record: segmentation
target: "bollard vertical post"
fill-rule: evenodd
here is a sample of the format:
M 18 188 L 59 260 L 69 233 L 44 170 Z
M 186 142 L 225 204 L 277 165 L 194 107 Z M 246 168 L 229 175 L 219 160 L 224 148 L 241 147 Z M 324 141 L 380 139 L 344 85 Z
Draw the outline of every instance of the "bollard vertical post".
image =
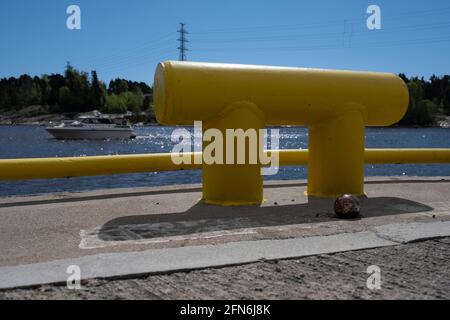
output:
M 223 158 L 224 164 L 203 164 L 202 168 L 203 172 L 203 202 L 211 204 L 226 205 L 230 206 L 239 205 L 251 205 L 260 204 L 263 200 L 263 179 L 261 175 L 261 165 L 257 157 L 257 163 L 253 164 L 249 163 L 250 153 L 258 155 L 260 146 L 259 139 L 259 130 L 264 128 L 264 115 L 254 104 L 244 101 L 230 104 L 218 116 L 208 120 L 203 123 L 204 136 L 206 131 L 212 129 L 219 130 L 224 138 L 222 142 Z M 245 141 L 239 141 L 243 136 L 234 136 L 235 130 L 242 130 L 245 134 Z M 239 153 L 245 153 L 245 164 L 239 164 L 238 159 Z M 203 142 L 204 157 L 208 147 L 213 141 Z M 239 148 L 240 143 L 245 148 Z
M 354 108 L 343 112 L 336 116 L 314 123 L 309 126 L 309 148 L 308 171 L 308 196 L 333 197 L 347 193 L 358 195 L 364 195 L 364 122 L 363 109 Z

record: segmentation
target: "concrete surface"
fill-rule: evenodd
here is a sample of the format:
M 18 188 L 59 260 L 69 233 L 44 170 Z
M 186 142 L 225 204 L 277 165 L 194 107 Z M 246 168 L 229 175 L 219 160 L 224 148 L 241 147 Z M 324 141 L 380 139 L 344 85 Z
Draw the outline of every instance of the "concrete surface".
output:
M 0 267 L 0 289 L 19 287 L 28 287 L 41 284 L 60 283 L 65 283 L 68 277 L 67 268 L 74 265 L 80 267 L 82 279 L 117 277 L 123 277 L 133 275 L 168 272 L 244 264 L 261 260 L 276 260 L 347 251 L 389 246 L 431 238 L 450 237 L 450 221 L 445 222 L 401 224 L 387 225 L 375 228 L 375 232 L 361 232 L 280 240 L 266 240 L 233 242 L 225 244 L 194 246 L 176 248 L 158 249 L 136 252 L 101 254 L 72 259 L 68 259 L 10 267 Z
M 0 290 L 0 299 L 190 299 L 194 300 L 211 299 L 446 299 L 450 299 L 450 238 L 438 239 L 373 249 L 306 257 L 298 259 L 260 262 L 245 265 L 139 277 L 128 279 L 103 280 L 97 279 L 83 282 L 81 290 L 69 290 L 64 286 L 46 285 L 30 289 Z M 381 288 L 373 290 L 367 288 L 366 283 L 369 276 L 366 269 L 373 264 L 380 267 Z
M 266 202 L 260 207 L 217 207 L 198 203 L 201 195 L 199 186 L 178 186 L 151 188 L 125 189 L 27 197 L 0 198 L 0 266 L 10 266 L 79 257 L 101 253 L 133 251 L 256 240 L 273 239 L 283 239 L 366 231 L 376 226 L 396 223 L 441 221 L 450 220 L 450 178 L 402 178 L 378 179 L 369 179 L 366 185 L 367 199 L 363 199 L 362 219 L 349 221 L 336 219 L 333 213 L 333 200 L 309 199 L 304 194 L 306 187 L 305 181 L 272 182 L 266 186 L 265 194 Z
M 198 185 L 190 185 L 150 188 L 126 189 L 25 197 L 0 198 L 0 267 L 52 262 L 61 260 L 74 261 L 78 258 L 116 253 L 150 251 L 160 249 L 223 245 L 236 247 L 260 240 L 272 241 L 368 232 L 387 242 L 409 242 L 420 224 L 450 221 L 450 177 L 420 178 L 393 177 L 389 178 L 369 178 L 366 183 L 367 198 L 362 199 L 362 217 L 354 220 L 338 220 L 333 213 L 333 200 L 305 197 L 306 181 L 281 181 L 267 183 L 265 191 L 266 202 L 262 206 L 252 207 L 217 207 L 198 203 L 201 191 Z M 421 239 L 446 235 L 447 227 L 445 223 L 428 229 L 421 228 Z M 392 224 L 406 224 L 410 230 L 404 232 Z M 343 248 L 315 253 L 353 250 Z M 384 238 L 378 235 L 389 234 Z

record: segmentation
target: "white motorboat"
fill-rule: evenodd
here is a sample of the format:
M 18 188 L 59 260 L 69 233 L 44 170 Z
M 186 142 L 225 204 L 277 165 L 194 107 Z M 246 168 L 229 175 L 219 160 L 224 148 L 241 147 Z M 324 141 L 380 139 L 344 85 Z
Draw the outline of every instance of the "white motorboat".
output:
M 48 127 L 45 129 L 57 139 L 63 139 L 65 140 L 72 139 L 132 139 L 136 137 L 132 127 L 127 120 L 121 119 L 114 119 L 104 116 L 86 116 L 74 121 L 63 121 L 60 125 L 52 127 Z

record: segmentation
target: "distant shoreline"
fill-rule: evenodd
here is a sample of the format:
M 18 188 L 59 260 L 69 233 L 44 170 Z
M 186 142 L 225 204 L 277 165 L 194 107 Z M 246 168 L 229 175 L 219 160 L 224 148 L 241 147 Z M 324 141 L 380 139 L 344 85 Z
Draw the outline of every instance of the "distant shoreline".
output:
M 36 117 L 29 118 L 25 118 L 18 121 L 4 120 L 0 120 L 0 126 L 34 126 L 38 127 L 47 126 L 51 126 L 59 123 L 63 120 L 71 119 L 60 115 L 54 115 L 54 117 L 50 117 L 43 120 L 37 120 Z M 432 128 L 439 128 L 450 129 L 450 116 L 447 119 L 438 123 L 431 125 L 403 125 L 397 124 L 390 126 L 371 126 L 368 128 Z M 156 122 L 149 122 L 141 124 L 141 126 L 157 126 L 161 125 Z M 141 122 L 132 123 L 133 126 Z M 275 126 L 278 127 L 290 127 L 288 126 Z M 306 127 L 305 125 L 300 127 Z
M 77 118 L 78 113 L 39 113 L 41 106 L 31 106 L 26 109 L 16 112 L 11 111 L 6 113 L 0 114 L 0 126 L 26 125 L 27 126 L 51 126 L 59 123 L 63 120 L 73 120 Z M 399 124 L 382 128 L 391 128 L 395 127 L 404 128 L 450 128 L 450 116 L 441 116 L 439 120 L 436 120 L 436 123 L 428 125 L 421 125 L 413 124 L 409 125 Z M 152 121 L 143 123 L 145 125 L 153 126 L 158 124 L 155 119 Z M 132 122 L 132 124 L 142 123 L 142 120 L 136 122 Z
M 0 126 L 26 125 L 29 126 L 50 126 L 55 124 L 59 124 L 63 120 L 75 120 L 77 115 L 78 114 L 52 113 L 47 114 L 40 114 L 29 116 L 18 114 L 14 114 L 0 115 Z M 151 125 L 157 124 L 155 120 L 151 122 L 147 122 L 146 124 Z M 140 123 L 139 121 L 135 123 Z

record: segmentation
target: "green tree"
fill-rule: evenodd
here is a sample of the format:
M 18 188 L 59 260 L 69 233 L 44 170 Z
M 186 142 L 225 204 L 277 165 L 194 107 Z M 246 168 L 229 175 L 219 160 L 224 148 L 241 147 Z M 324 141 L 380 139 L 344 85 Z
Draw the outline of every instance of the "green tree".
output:
M 128 81 L 123 79 L 117 79 L 110 81 L 108 92 L 110 93 L 119 94 L 129 91 Z
M 90 86 L 87 73 L 77 71 L 77 70 L 69 66 L 66 70 L 65 75 L 65 84 L 69 90 L 69 98 L 63 101 L 59 101 L 63 111 L 68 112 L 84 112 L 92 110 L 92 107 L 89 106 L 89 100 Z
M 59 95 L 58 100 L 60 105 L 67 109 L 68 107 L 68 106 L 72 105 L 72 96 L 70 90 L 67 86 L 66 86 L 59 88 Z
M 410 99 L 408 109 L 406 114 L 399 124 L 410 125 L 429 125 L 434 123 L 438 110 L 437 105 L 433 102 L 427 99 L 424 99 L 424 93 L 425 93 L 423 80 L 420 80 L 416 78 L 412 78 L 407 84 L 409 91 Z
M 126 113 L 127 109 L 127 108 L 123 99 L 118 95 L 114 94 L 111 94 L 106 97 L 106 102 L 105 106 L 101 111 L 106 113 L 115 114 L 121 114 Z
M 106 91 L 104 86 L 98 79 L 97 73 L 94 69 L 91 74 L 92 81 L 90 89 L 90 105 L 93 109 L 97 109 L 99 110 L 103 108 L 106 102 Z

